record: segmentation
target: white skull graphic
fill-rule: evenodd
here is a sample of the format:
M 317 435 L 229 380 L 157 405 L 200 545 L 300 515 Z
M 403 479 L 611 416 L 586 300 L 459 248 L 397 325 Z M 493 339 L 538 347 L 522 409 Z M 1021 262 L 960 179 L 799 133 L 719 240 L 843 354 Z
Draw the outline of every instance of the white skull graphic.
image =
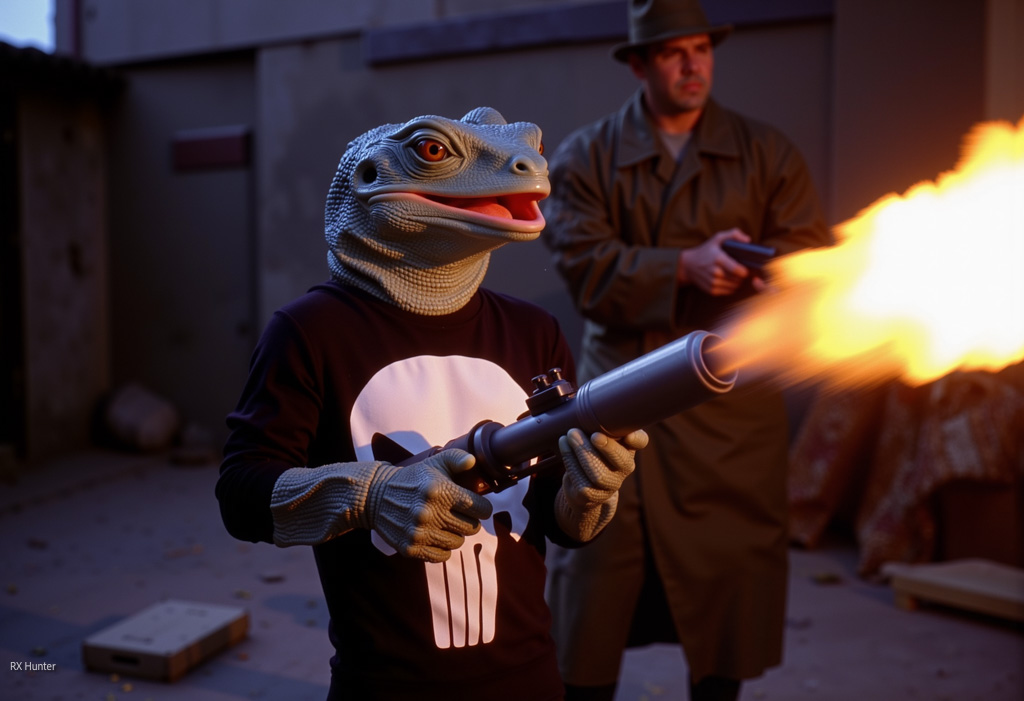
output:
M 391 364 L 378 372 L 362 390 L 353 407 L 350 426 L 358 460 L 374 460 L 370 442 L 375 433 L 382 433 L 414 455 L 462 435 L 483 418 L 506 424 L 513 422 L 524 407 L 525 393 L 502 368 L 489 361 L 461 356 L 419 356 Z M 493 516 L 503 512 L 510 516 L 512 537 L 518 541 L 530 517 L 522 503 L 529 485 L 529 478 L 500 493 L 487 495 L 494 507 L 494 515 L 444 563 L 425 563 L 435 641 L 439 648 L 472 646 L 493 640 L 498 586 L 494 561 L 498 543 Z M 388 556 L 396 552 L 373 531 L 372 543 Z

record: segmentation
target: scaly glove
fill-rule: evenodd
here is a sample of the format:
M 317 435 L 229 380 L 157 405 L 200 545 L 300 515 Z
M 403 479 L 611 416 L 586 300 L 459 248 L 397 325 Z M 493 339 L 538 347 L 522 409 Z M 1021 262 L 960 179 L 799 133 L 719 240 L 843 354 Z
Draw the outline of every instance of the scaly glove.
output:
M 559 438 L 559 448 L 565 468 L 562 486 L 555 498 L 555 515 L 559 526 L 569 536 L 580 542 L 587 542 L 597 535 L 613 517 L 616 509 L 619 489 L 624 479 L 635 469 L 635 451 L 646 447 L 648 439 L 647 433 L 641 430 L 630 433 L 619 442 L 601 433 L 593 433 L 589 441 L 580 429 L 572 429 L 564 436 Z
M 475 457 L 463 451 L 451 449 L 435 454 L 418 463 L 402 467 L 383 462 L 338 463 L 316 468 L 293 468 L 284 472 L 275 483 L 271 504 L 274 527 L 274 541 L 278 546 L 319 544 L 355 528 L 373 529 L 401 555 L 432 562 L 443 562 L 464 543 L 465 536 L 478 532 L 481 520 L 491 516 L 492 506 L 488 500 L 457 485 L 450 477 L 475 465 Z

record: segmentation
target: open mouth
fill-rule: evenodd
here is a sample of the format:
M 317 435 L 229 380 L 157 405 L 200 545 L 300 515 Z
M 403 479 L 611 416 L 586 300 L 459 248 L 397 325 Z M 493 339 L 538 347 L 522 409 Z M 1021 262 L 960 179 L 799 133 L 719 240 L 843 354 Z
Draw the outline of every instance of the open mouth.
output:
M 429 195 L 424 195 L 425 198 L 443 205 L 484 215 L 528 222 L 536 219 L 539 215 L 539 208 L 536 203 L 542 196 L 537 193 L 495 196 L 491 197 L 448 197 Z
M 393 192 L 377 195 L 370 198 L 370 204 L 386 200 L 424 200 L 443 207 L 454 209 L 473 218 L 482 218 L 492 225 L 497 224 L 503 228 L 510 222 L 516 222 L 516 229 L 531 230 L 539 230 L 543 228 L 545 221 L 536 202 L 546 197 L 546 193 L 535 192 L 479 197 L 452 197 L 425 193 Z M 502 220 L 501 224 L 494 220 Z

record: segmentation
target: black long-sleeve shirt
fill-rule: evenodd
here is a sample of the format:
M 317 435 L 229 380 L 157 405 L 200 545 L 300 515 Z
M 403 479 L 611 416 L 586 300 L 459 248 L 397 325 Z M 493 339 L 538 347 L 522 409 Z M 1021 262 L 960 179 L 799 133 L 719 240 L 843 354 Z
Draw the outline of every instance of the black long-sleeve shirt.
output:
M 249 377 L 236 410 L 228 418 L 230 434 L 216 492 L 227 529 L 238 539 L 273 542 L 270 498 L 277 478 L 288 468 L 373 459 L 372 434 L 384 434 L 413 454 L 463 434 L 484 418 L 508 424 L 523 412 L 533 376 L 560 366 L 571 380 L 575 366 L 555 318 L 529 303 L 481 289 L 464 308 L 453 314 L 435 317 L 412 314 L 332 281 L 319 286 L 274 314 L 253 355 Z M 490 498 L 495 514 L 446 564 L 425 563 L 398 555 L 372 532 L 357 529 L 313 548 L 331 617 L 330 636 L 334 645 L 332 698 L 405 698 L 553 699 L 561 696 L 544 590 L 545 537 L 566 542 L 554 521 L 552 503 L 561 475 L 536 475 Z

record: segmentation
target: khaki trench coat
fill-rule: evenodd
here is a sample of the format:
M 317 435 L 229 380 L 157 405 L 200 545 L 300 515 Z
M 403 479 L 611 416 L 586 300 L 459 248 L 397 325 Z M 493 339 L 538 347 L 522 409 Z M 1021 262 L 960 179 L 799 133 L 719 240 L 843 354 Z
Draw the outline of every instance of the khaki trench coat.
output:
M 564 679 L 571 684 L 598 685 L 616 681 L 623 646 L 679 638 L 695 681 L 710 673 L 739 679 L 753 677 L 781 661 L 787 577 L 787 420 L 781 393 L 765 386 L 747 385 L 649 428 L 652 444 L 637 455 L 637 470 L 624 484 L 617 516 L 594 542 L 575 551 L 555 549 L 550 558 L 549 593 Z M 751 287 L 729 298 L 711 297 L 694 287 L 678 288 L 675 274 L 681 250 L 701 243 L 719 231 L 739 227 L 756 243 L 773 246 L 783 253 L 831 242 L 816 192 L 801 155 L 781 133 L 709 102 L 677 167 L 647 119 L 640 91 L 617 112 L 569 136 L 551 158 L 552 195 L 544 206 L 548 224 L 544 237 L 586 323 L 579 368 L 580 383 L 696 329 L 714 330 L 729 306 L 752 291 Z M 663 598 L 639 587 L 643 568 L 656 569 L 670 610 L 647 615 L 644 608 Z

